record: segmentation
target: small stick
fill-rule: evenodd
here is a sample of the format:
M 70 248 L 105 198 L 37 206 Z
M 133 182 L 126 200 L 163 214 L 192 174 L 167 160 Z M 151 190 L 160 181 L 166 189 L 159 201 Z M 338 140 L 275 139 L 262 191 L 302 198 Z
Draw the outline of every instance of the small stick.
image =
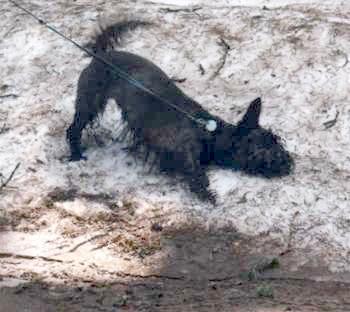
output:
M 0 134 L 2 134 L 8 131 L 9 129 L 6 124 L 5 122 L 0 130 Z
M 56 262 L 63 263 L 63 260 L 51 258 L 43 256 L 35 256 L 19 254 L 9 253 L 0 253 L 0 258 L 14 258 L 19 259 L 34 260 L 39 259 L 50 262 Z
M 0 95 L 0 99 L 4 98 L 8 98 L 13 97 L 11 98 L 16 98 L 20 97 L 16 94 L 11 93 L 9 94 Z
M 161 8 L 160 11 L 166 13 L 176 13 L 180 12 L 191 13 L 195 13 L 197 11 L 202 9 L 202 7 L 194 7 L 192 8 Z
M 10 175 L 5 182 L 2 183 L 0 187 L 0 191 L 4 188 L 6 187 L 13 177 L 18 168 L 19 168 L 20 164 L 21 163 L 18 163 L 11 173 Z
M 200 74 L 203 75 L 205 74 L 205 70 L 202 65 L 203 64 L 199 64 L 199 66 Z
M 107 233 L 105 233 L 94 235 L 95 236 L 88 238 L 90 239 L 85 240 L 82 242 L 76 245 L 67 252 L 73 252 L 77 250 L 77 249 L 83 245 L 84 245 L 96 239 L 101 238 L 110 234 L 109 233 L 108 231 Z
M 188 79 L 186 78 L 174 78 L 176 77 L 170 79 L 174 82 L 181 83 L 182 83 L 186 81 Z
M 339 112 L 337 112 L 335 118 L 332 120 L 327 121 L 322 124 L 325 126 L 325 129 L 328 129 L 332 127 L 336 124 L 337 120 L 338 120 Z

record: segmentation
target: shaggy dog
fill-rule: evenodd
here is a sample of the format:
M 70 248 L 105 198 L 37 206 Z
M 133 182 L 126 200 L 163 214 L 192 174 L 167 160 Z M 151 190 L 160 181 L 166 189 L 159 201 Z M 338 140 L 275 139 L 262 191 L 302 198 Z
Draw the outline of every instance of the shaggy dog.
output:
M 293 160 L 290 154 L 284 149 L 279 136 L 259 126 L 259 118 L 261 110 L 261 102 L 260 98 L 253 101 L 238 124 L 231 124 L 211 114 L 180 90 L 170 78 L 158 67 L 150 61 L 140 56 L 126 52 L 116 51 L 114 46 L 120 42 L 122 34 L 139 26 L 149 27 L 149 23 L 134 20 L 117 23 L 104 29 L 89 46 L 95 53 L 127 74 L 157 95 L 153 96 L 116 74 L 113 69 L 94 58 L 81 74 L 79 78 L 74 120 L 67 131 L 67 138 L 70 145 L 72 162 L 83 158 L 81 147 L 81 137 L 83 129 L 104 111 L 108 99 L 115 99 L 122 112 L 122 117 L 133 136 L 135 150 L 140 146 L 145 150 L 155 153 L 161 171 L 179 173 L 184 176 L 192 192 L 196 193 L 201 199 L 215 202 L 215 194 L 208 189 L 209 185 L 206 169 L 211 164 L 269 178 L 285 176 L 291 173 L 293 166 Z M 216 127 L 210 131 L 180 111 L 186 111 L 190 116 L 202 120 L 215 120 Z M 165 99 L 180 109 L 178 110 L 160 99 Z

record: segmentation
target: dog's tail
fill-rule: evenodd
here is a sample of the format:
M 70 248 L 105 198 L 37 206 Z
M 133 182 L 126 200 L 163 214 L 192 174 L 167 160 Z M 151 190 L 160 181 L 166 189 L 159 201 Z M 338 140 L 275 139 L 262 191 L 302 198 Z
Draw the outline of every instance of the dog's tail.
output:
M 105 27 L 100 26 L 100 32 L 92 41 L 85 45 L 85 47 L 93 51 L 94 53 L 99 54 L 105 52 L 109 50 L 113 50 L 120 45 L 122 39 L 124 34 L 135 29 L 139 27 L 144 27 L 151 26 L 152 23 L 139 20 L 124 20 Z

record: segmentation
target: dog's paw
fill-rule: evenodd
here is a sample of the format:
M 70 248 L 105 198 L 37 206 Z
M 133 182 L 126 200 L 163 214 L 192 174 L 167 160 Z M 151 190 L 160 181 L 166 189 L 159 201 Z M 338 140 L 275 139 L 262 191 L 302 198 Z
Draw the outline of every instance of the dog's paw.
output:
M 82 160 L 86 161 L 87 159 L 87 157 L 81 154 L 72 154 L 69 158 L 69 162 L 74 162 Z

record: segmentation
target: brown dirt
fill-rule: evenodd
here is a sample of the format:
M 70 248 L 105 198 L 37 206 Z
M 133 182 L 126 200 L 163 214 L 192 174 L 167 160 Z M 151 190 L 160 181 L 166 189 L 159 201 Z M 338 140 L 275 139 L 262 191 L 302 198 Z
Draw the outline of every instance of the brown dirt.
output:
M 306 269 L 292 273 L 288 267 L 292 253 L 280 253 L 279 257 L 271 257 L 279 247 L 273 242 L 264 242 L 260 239 L 245 237 L 229 229 L 217 231 L 201 229 L 197 224 L 179 229 L 164 227 L 158 223 L 150 224 L 148 220 L 139 223 L 139 227 L 131 226 L 127 228 L 123 224 L 123 231 L 130 239 L 129 244 L 116 240 L 105 242 L 103 237 L 97 238 L 97 245 L 104 243 L 100 248 L 109 248 L 118 251 L 118 256 L 141 258 L 141 266 L 153 269 L 147 274 L 121 273 L 110 271 L 108 278 L 100 282 L 66 274 L 65 270 L 69 264 L 64 261 L 53 264 L 60 267 L 61 274 L 50 272 L 53 279 L 43 278 L 37 274 L 19 270 L 3 277 L 2 284 L 21 277 L 26 282 L 10 287 L 0 287 L 0 312 L 23 311 L 179 311 L 265 311 L 350 311 L 350 284 L 331 281 L 318 282 L 309 278 L 310 274 Z M 2 265 L 9 268 L 11 261 L 32 261 L 21 256 L 1 254 Z M 96 266 L 93 270 L 102 276 L 105 272 L 103 267 Z M 50 259 L 43 258 L 39 260 L 50 269 Z M 154 242 L 159 242 L 157 249 L 150 248 Z M 140 228 L 146 228 L 141 239 Z M 323 275 L 320 269 L 319 278 Z

